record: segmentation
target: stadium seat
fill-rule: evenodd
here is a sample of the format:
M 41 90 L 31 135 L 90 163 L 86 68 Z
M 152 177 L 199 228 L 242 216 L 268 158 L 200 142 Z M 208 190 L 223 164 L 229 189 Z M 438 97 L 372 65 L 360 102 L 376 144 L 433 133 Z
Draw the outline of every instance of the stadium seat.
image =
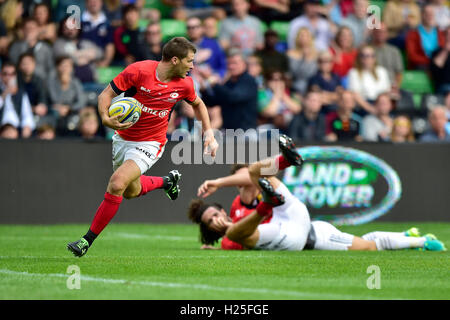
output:
M 185 22 L 177 20 L 171 19 L 162 19 L 160 23 L 163 36 L 163 41 L 166 41 L 173 37 L 182 36 L 186 36 L 186 27 Z
M 163 3 L 163 1 L 159 0 L 145 0 L 144 7 L 146 9 L 157 9 L 160 13 L 162 18 L 170 17 L 169 16 L 171 11 L 171 7 L 168 6 Z
M 401 86 L 402 89 L 407 90 L 415 94 L 424 94 L 433 92 L 433 86 L 431 81 L 428 75 L 424 71 L 414 70 L 405 70 L 403 74 L 403 78 Z
M 281 21 L 272 21 L 270 25 L 270 28 L 278 33 L 280 41 L 286 41 L 288 33 L 289 27 L 289 22 Z
M 370 0 L 370 5 L 376 5 L 380 8 L 381 12 L 380 12 L 382 15 L 385 5 L 386 5 L 386 1 L 384 0 Z
M 261 21 L 261 27 L 262 33 L 266 33 L 264 32 L 267 31 L 269 27 L 265 22 Z
M 118 66 L 112 66 L 108 67 L 99 67 L 97 68 L 97 72 L 98 82 L 102 84 L 107 84 L 124 69 L 124 67 Z

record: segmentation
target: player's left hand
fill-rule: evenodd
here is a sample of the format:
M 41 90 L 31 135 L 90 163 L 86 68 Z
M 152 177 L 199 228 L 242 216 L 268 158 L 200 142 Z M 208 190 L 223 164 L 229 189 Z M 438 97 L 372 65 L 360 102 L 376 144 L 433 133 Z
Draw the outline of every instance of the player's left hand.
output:
M 214 136 L 214 133 L 212 129 L 205 131 L 204 137 L 204 153 L 206 154 L 210 154 L 213 159 L 216 155 L 217 150 L 219 146 Z
M 200 197 L 205 198 L 217 191 L 218 187 L 218 186 L 215 180 L 207 180 L 202 183 L 202 184 L 198 189 L 198 191 L 197 196 Z

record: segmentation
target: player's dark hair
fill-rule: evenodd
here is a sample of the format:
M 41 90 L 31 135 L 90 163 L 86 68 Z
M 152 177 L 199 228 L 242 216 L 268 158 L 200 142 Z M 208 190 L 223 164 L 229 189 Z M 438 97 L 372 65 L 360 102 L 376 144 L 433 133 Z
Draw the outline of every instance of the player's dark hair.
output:
M 195 199 L 191 201 L 188 210 L 188 216 L 191 221 L 197 224 L 199 224 L 200 228 L 200 242 L 203 244 L 213 245 L 223 236 L 216 232 L 211 230 L 203 223 L 201 219 L 203 214 L 208 208 L 212 206 L 218 209 L 224 209 L 219 203 L 209 204 L 205 203 L 202 199 Z
M 36 59 L 33 53 L 31 52 L 26 52 L 22 54 L 21 54 L 18 60 L 17 65 L 18 67 L 21 64 L 23 59 L 29 57 L 27 58 L 31 58 L 34 61 L 36 61 Z
M 139 12 L 139 9 L 135 6 L 137 5 L 132 4 L 129 4 L 125 5 L 122 9 L 122 17 L 126 16 L 129 12 L 134 11 Z
M 55 60 L 55 66 L 59 66 L 63 61 L 68 60 L 72 60 L 72 58 L 70 56 L 66 55 L 60 55 L 62 56 L 58 56 Z
M 3 70 L 7 67 L 12 67 L 16 70 L 17 69 L 16 64 L 15 64 L 11 61 L 8 60 L 4 62 L 3 63 L 1 66 L 1 70 Z
M 170 61 L 173 57 L 177 57 L 180 59 L 187 57 L 190 51 L 196 54 L 196 48 L 190 41 L 183 37 L 175 37 L 165 44 L 162 51 L 162 60 L 166 62 Z
M 233 164 L 230 170 L 230 174 L 232 175 L 236 173 L 239 170 L 243 168 L 248 168 L 249 166 L 249 164 Z

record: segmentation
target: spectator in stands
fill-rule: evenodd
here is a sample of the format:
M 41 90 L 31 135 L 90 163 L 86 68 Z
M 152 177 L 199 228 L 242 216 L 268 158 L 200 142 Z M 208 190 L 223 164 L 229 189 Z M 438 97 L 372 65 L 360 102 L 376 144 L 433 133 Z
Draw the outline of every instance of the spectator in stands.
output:
M 256 55 L 260 57 L 261 59 L 264 72 L 268 72 L 271 70 L 280 70 L 283 72 L 289 71 L 289 62 L 287 56 L 283 53 L 280 52 L 275 48 L 279 41 L 279 38 L 277 32 L 269 28 L 264 34 L 264 48 L 256 52 Z
M 410 120 L 407 116 L 403 115 L 398 115 L 400 116 L 395 117 L 393 121 L 391 136 L 390 138 L 391 142 L 395 143 L 414 142 L 415 140 L 414 133 L 412 129 L 412 125 Z
M 54 68 L 52 47 L 47 43 L 39 40 L 39 26 L 35 19 L 30 18 L 25 20 L 22 28 L 24 35 L 24 39 L 13 42 L 9 50 L 9 55 L 10 59 L 13 63 L 17 63 L 20 55 L 26 52 L 32 52 L 36 60 L 36 74 L 38 74 L 44 78 L 48 76 L 48 74 L 52 72 Z
M 367 40 L 370 34 L 371 29 L 367 28 L 367 23 L 368 11 L 367 13 L 368 5 L 368 0 L 356 0 L 352 3 L 354 3 L 354 13 L 348 15 L 347 17 L 343 19 L 341 25 L 349 27 L 352 30 L 354 42 L 354 46 L 358 47 L 363 44 L 367 43 Z
M 373 35 L 371 44 L 375 50 L 377 63 L 388 71 L 390 81 L 393 87 L 399 88 L 402 82 L 402 76 L 404 69 L 403 61 L 402 56 L 400 50 L 396 47 L 387 43 L 388 36 L 387 29 L 385 23 L 380 23 L 380 27 L 373 30 Z
M 355 67 L 350 70 L 348 82 L 348 89 L 354 93 L 358 105 L 366 112 L 371 113 L 375 113 L 375 110 L 372 104 L 381 93 L 390 92 L 391 90 L 391 85 L 387 71 L 384 67 L 377 65 L 377 62 L 374 48 L 368 45 L 365 45 L 360 48 L 356 62 Z
M 164 44 L 162 40 L 162 36 L 161 27 L 159 22 L 150 22 L 146 28 L 144 38 L 144 43 L 143 47 L 144 53 L 144 60 L 148 59 L 160 61 L 162 58 L 162 49 Z
M 95 109 L 91 108 L 85 108 L 81 110 L 79 115 L 80 117 L 78 126 L 78 130 L 81 137 L 86 140 L 91 140 L 97 138 L 103 138 L 99 134 L 100 124 Z
M 306 0 L 304 10 L 304 14 L 292 20 L 289 26 L 288 37 L 288 47 L 292 49 L 296 46 L 298 31 L 302 28 L 308 28 L 315 39 L 315 46 L 317 50 L 324 50 L 328 48 L 333 36 L 333 29 L 330 23 L 320 15 L 321 7 L 321 2 L 318 0 Z
M 10 62 L 4 62 L 1 67 L 0 84 L 0 138 L 16 139 L 20 137 L 25 138 L 29 138 L 35 128 L 35 123 L 30 102 L 26 93 L 22 88 L 18 87 L 17 74 L 15 65 Z
M 413 69 L 428 70 L 432 53 L 445 43 L 444 35 L 436 26 L 434 6 L 428 3 L 422 8 L 422 22 L 416 29 L 409 31 L 406 37 L 406 50 L 408 61 L 408 68 Z
M 286 20 L 290 9 L 289 0 L 254 0 L 252 3 L 252 7 L 250 12 L 266 23 L 269 23 L 274 20 Z
M 81 39 L 85 40 L 89 40 L 96 44 L 103 52 L 103 57 L 97 64 L 98 66 L 105 67 L 110 65 L 114 58 L 115 52 L 113 37 L 113 31 L 109 23 L 105 14 L 102 10 L 103 6 L 103 0 L 85 0 L 86 4 L 86 10 L 82 13 L 81 20 Z
M 187 18 L 186 25 L 188 39 L 198 48 L 195 57 L 195 64 L 197 69 L 210 68 L 214 73 L 219 74 L 223 78 L 226 72 L 226 56 L 216 39 L 204 37 L 204 31 L 202 23 L 200 19 L 196 17 Z
M 329 141 L 361 141 L 362 139 L 360 135 L 361 127 L 361 118 L 353 112 L 356 106 L 356 102 L 353 93 L 349 91 L 342 91 L 338 100 L 338 107 L 336 111 L 326 115 L 327 128 L 326 133 L 327 131 L 326 140 Z
M 295 46 L 287 51 L 287 55 L 289 60 L 289 68 L 292 78 L 292 84 L 293 90 L 300 94 L 304 94 L 306 92 L 309 79 L 316 74 L 318 68 L 317 63 L 318 53 L 314 44 L 314 39 L 309 29 L 305 27 L 298 29 Z
M 450 8 L 446 5 L 446 1 L 444 0 L 431 0 L 431 2 L 434 6 L 435 10 L 435 16 L 437 23 L 437 25 L 440 30 L 443 30 L 448 29 L 446 28 L 450 26 Z
M 22 20 L 22 16 L 24 12 L 23 2 L 19 0 L 7 0 L 2 4 L 0 12 L 0 19 L 3 23 L 8 35 L 11 39 L 18 36 L 20 30 L 18 30 Z
M 57 34 L 57 28 L 55 23 L 51 21 L 50 10 L 49 6 L 43 3 L 35 5 L 33 12 L 33 18 L 37 21 L 39 28 L 39 34 L 38 39 L 42 41 L 46 41 L 52 44 L 56 40 Z
M 173 18 L 178 20 L 182 20 L 184 21 L 192 17 L 197 17 L 201 19 L 209 16 L 213 16 L 219 20 L 226 18 L 226 13 L 224 9 L 217 7 L 212 4 L 210 0 L 190 0 L 188 1 L 170 1 L 174 4 L 174 8 L 172 14 Z
M 261 26 L 261 22 L 259 19 L 248 14 L 250 6 L 248 0 L 231 0 L 233 15 L 225 19 L 221 22 L 219 34 L 219 41 L 223 49 L 226 50 L 233 47 L 241 50 L 245 56 L 248 56 L 256 50 L 263 48 L 263 34 Z
M 450 143 L 450 134 L 446 130 L 447 120 L 447 116 L 445 107 L 437 106 L 429 112 L 428 118 L 430 127 L 420 138 L 420 142 L 443 142 Z
M 143 60 L 145 55 L 143 47 L 143 40 L 138 26 L 139 16 L 139 12 L 136 6 L 132 4 L 128 4 L 123 7 L 122 12 L 122 25 L 114 30 L 114 43 L 116 50 L 116 56 L 115 60 L 121 64 L 128 65 L 137 61 Z
M 225 84 L 220 84 L 220 77 L 212 75 L 206 81 L 211 88 L 213 96 L 208 98 L 215 102 L 209 105 L 220 105 L 223 119 L 223 129 L 241 129 L 246 130 L 252 128 L 256 128 L 256 123 L 258 112 L 258 86 L 254 78 L 248 74 L 245 58 L 242 52 L 238 49 L 232 49 L 228 51 L 227 60 L 227 73 L 229 77 Z
M 52 117 L 48 115 L 47 98 L 47 90 L 45 80 L 35 73 L 36 63 L 34 56 L 30 53 L 23 53 L 19 59 L 18 66 L 18 85 L 27 93 L 34 115 L 39 118 L 39 120 L 46 118 L 47 121 L 51 121 Z
M 68 13 L 67 11 L 69 8 L 73 9 L 74 7 L 69 7 L 75 4 L 74 0 L 52 0 L 52 2 L 56 2 L 56 6 L 51 5 L 53 9 L 52 11 L 52 15 L 53 21 L 58 22 L 59 22 L 63 19 L 69 14 L 73 14 L 75 12 L 73 11 Z M 77 0 L 76 2 L 76 6 L 77 6 L 76 10 L 80 9 L 81 10 L 77 13 L 85 11 L 85 0 Z
M 259 91 L 258 100 L 260 124 L 264 125 L 265 129 L 277 128 L 285 132 L 294 115 L 299 113 L 301 110 L 300 102 L 294 98 L 294 95 L 291 95 L 286 84 L 286 80 L 282 71 L 278 70 L 273 70 L 266 73 L 265 78 L 265 87 Z
M 203 25 L 204 33 L 205 37 L 212 39 L 216 39 L 217 41 L 218 35 L 218 20 L 212 16 L 208 17 L 203 20 Z
M 439 94 L 443 94 L 450 90 L 450 27 L 445 30 L 445 40 L 444 44 L 433 53 L 431 59 L 430 70 L 432 79 L 437 93 Z
M 83 83 L 93 83 L 95 80 L 95 63 L 103 58 L 103 50 L 94 43 L 92 41 L 80 38 L 80 30 L 74 27 L 74 23 L 71 17 L 67 17 L 60 22 L 58 37 L 53 46 L 53 53 L 56 59 L 62 56 L 70 56 L 74 62 L 74 75 Z
M 326 133 L 326 126 L 325 115 L 321 113 L 322 104 L 321 99 L 320 91 L 310 90 L 304 96 L 302 107 L 302 112 L 294 116 L 289 127 L 289 136 L 296 140 L 307 141 L 320 141 L 324 140 Z
M 250 55 L 247 59 L 247 69 L 249 74 L 257 81 L 258 87 L 258 88 L 262 88 L 264 85 L 264 79 L 263 72 L 262 61 L 260 57 L 254 54 Z
M 357 55 L 357 50 L 353 44 L 353 34 L 350 28 L 346 27 L 340 27 L 337 32 L 334 40 L 330 46 L 330 50 L 334 57 L 333 72 L 342 78 L 346 77 L 351 68 L 353 68 Z
M 386 25 L 390 42 L 397 47 L 402 50 L 405 48 L 405 41 L 407 33 L 411 30 L 415 29 L 419 24 L 421 20 L 420 7 L 414 0 L 388 0 L 383 11 L 383 21 Z
M 362 121 L 362 136 L 365 141 L 389 141 L 391 135 L 393 120 L 390 114 L 392 110 L 392 102 L 389 93 L 383 93 L 378 96 L 375 102 L 375 114 L 365 116 Z
M 81 83 L 73 74 L 74 64 L 72 60 L 69 56 L 61 56 L 56 59 L 56 68 L 57 72 L 48 77 L 49 104 L 58 117 L 57 130 L 58 135 L 66 135 L 70 132 L 68 131 L 76 129 L 76 127 L 70 127 L 70 116 L 85 107 L 86 103 L 86 97 Z
M 445 97 L 445 102 L 447 118 L 446 130 L 449 135 L 450 133 L 450 90 L 446 92 Z
M 46 123 L 44 124 L 43 124 L 36 129 L 37 134 L 37 138 L 41 140 L 51 140 L 55 139 L 56 135 L 56 131 L 54 127 L 51 125 Z
M 319 91 L 323 104 L 327 106 L 334 105 L 336 104 L 338 97 L 338 92 L 343 89 L 341 85 L 341 80 L 339 76 L 332 71 L 333 67 L 333 62 L 334 60 L 331 52 L 328 50 L 320 52 L 318 58 L 318 62 L 319 70 L 313 77 L 309 79 L 308 90 Z
M 3 21 L 0 18 L 0 61 L 6 60 L 6 58 L 8 54 L 8 49 L 11 41 L 11 37 L 9 36 L 5 25 Z
M 110 24 L 113 28 L 116 28 L 122 25 L 122 5 L 121 0 L 104 0 L 103 10 Z
M 341 10 L 339 3 L 341 1 L 335 0 L 322 0 L 323 7 L 322 5 L 321 15 L 325 17 L 331 22 L 336 25 L 341 25 L 342 20 L 343 18 Z

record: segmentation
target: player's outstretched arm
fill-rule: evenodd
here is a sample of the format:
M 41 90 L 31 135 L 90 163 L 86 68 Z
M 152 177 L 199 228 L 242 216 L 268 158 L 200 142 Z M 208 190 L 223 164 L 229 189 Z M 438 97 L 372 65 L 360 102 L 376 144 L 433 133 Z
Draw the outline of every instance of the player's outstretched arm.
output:
M 226 237 L 231 240 L 242 245 L 247 248 L 251 248 L 255 247 L 259 239 L 258 225 L 266 218 L 258 214 L 256 210 L 250 214 L 237 222 L 233 224 L 227 229 L 226 233 Z
M 121 114 L 111 117 L 109 115 L 109 108 L 111 104 L 113 98 L 117 96 L 117 95 L 109 84 L 101 93 L 98 98 L 98 111 L 102 121 L 102 124 L 106 126 L 115 130 L 123 130 L 129 128 L 134 124 L 132 122 L 124 123 L 120 123 L 118 119 L 123 115 Z
M 222 177 L 212 180 L 206 180 L 202 183 L 198 189 L 197 197 L 205 198 L 209 196 L 215 192 L 219 189 L 224 187 L 228 187 L 247 186 L 252 184 L 247 168 L 242 168 L 233 174 L 228 176 Z
M 218 144 L 215 139 L 213 130 L 212 130 L 208 113 L 206 106 L 201 98 L 197 97 L 191 104 L 194 110 L 195 115 L 197 120 L 201 121 L 205 141 L 204 142 L 204 147 L 205 153 L 210 153 L 212 157 L 215 157 L 218 148 Z

